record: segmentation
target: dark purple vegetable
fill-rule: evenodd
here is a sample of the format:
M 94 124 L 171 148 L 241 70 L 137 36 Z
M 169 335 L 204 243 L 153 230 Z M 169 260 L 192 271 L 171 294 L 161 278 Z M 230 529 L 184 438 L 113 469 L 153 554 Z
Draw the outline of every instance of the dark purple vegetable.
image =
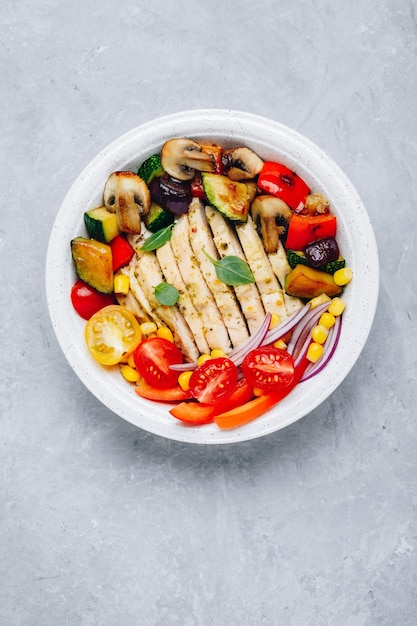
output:
M 149 187 L 152 201 L 158 204 L 168 211 L 177 214 L 182 214 L 187 212 L 192 198 L 190 183 L 185 181 L 178 181 L 166 175 L 159 177 L 155 177 L 151 182 Z
M 333 238 L 326 238 L 315 241 L 309 244 L 304 250 L 305 255 L 311 267 L 316 268 L 320 267 L 328 263 L 335 261 L 339 258 L 339 249 L 336 240 Z

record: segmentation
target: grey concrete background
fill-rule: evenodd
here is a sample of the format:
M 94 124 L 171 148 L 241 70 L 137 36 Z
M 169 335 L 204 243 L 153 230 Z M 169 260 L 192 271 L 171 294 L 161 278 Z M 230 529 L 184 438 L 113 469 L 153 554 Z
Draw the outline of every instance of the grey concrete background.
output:
M 1 316 L 0 475 L 0 622 L 2 626 L 260 625 L 287 626 L 410 626 L 417 623 L 416 297 L 417 47 L 416 2 L 404 0 L 334 0 L 210 2 L 72 1 L 2 0 L 0 11 L 1 220 L 0 225 Z M 266 438 L 230 446 L 199 447 L 165 440 L 134 428 L 102 406 L 79 382 L 59 349 L 47 313 L 44 288 L 45 255 L 52 224 L 66 191 L 84 166 L 108 143 L 133 127 L 169 112 L 206 107 L 234 108 L 264 115 L 295 128 L 327 151 L 349 176 L 363 199 L 373 223 L 381 257 L 381 292 L 375 322 L 363 353 L 344 383 L 327 401 L 300 422 Z

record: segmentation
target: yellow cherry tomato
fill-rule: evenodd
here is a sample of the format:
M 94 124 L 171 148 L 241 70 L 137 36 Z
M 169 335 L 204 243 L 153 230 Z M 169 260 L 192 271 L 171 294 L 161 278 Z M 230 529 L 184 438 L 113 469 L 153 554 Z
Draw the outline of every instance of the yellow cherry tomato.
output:
M 93 315 L 88 321 L 85 328 L 85 336 L 88 349 L 95 360 L 104 365 L 114 365 L 133 352 L 140 342 L 142 338 L 142 332 L 139 323 L 133 314 L 123 306 L 117 305 L 110 305 L 103 308 Z

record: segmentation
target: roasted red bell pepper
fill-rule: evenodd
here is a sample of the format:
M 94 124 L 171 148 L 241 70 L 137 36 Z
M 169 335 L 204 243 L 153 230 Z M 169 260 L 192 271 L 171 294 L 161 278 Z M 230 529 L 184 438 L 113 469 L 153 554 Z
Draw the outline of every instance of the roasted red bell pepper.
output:
M 191 182 L 191 193 L 193 197 L 196 197 L 201 199 L 202 200 L 206 200 L 206 195 L 204 189 L 200 172 L 196 172 L 194 178 Z
M 112 251 L 113 271 L 115 272 L 120 268 L 128 265 L 134 254 L 134 249 L 129 243 L 123 235 L 118 235 L 110 242 L 110 246 Z
M 298 251 L 302 251 L 308 244 L 321 239 L 328 238 L 333 238 L 336 236 L 337 220 L 335 215 L 327 214 L 322 214 L 313 216 L 293 215 L 290 221 L 287 233 L 286 248 Z
M 221 146 L 205 144 L 201 144 L 202 150 L 212 156 L 214 161 L 215 167 L 214 173 L 223 174 L 224 170 L 222 158 L 222 148 Z
M 220 414 L 214 416 L 214 421 L 220 429 L 232 429 L 243 425 L 260 416 L 288 395 L 293 390 L 300 380 L 309 362 L 305 357 L 295 369 L 294 377 L 290 385 L 278 391 L 270 393 L 266 393 L 230 410 L 227 409 Z
M 310 190 L 308 186 L 301 177 L 283 164 L 270 161 L 265 161 L 258 178 L 257 185 L 264 191 L 283 200 L 292 210 L 297 211 L 305 204 L 306 198 Z
M 172 408 L 170 412 L 173 416 L 182 421 L 194 424 L 202 424 L 212 422 L 215 415 L 225 411 L 230 410 L 245 403 L 253 397 L 253 389 L 245 379 L 241 379 L 238 383 L 232 395 L 226 401 L 213 405 L 205 404 L 193 401 L 189 402 L 185 401 Z
M 182 402 L 191 398 L 191 394 L 187 391 L 183 391 L 181 387 L 177 384 L 175 387 L 162 389 L 154 387 L 141 378 L 134 388 L 138 396 L 155 401 L 172 403 L 173 402 Z

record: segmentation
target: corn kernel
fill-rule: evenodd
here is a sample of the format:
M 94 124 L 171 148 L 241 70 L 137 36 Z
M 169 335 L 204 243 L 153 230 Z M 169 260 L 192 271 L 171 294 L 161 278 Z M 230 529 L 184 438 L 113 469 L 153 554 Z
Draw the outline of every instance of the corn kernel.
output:
M 324 344 L 328 336 L 329 330 L 324 326 L 321 325 L 317 325 L 312 329 L 311 334 L 313 341 L 319 344 Z
M 341 315 L 346 307 L 346 303 L 340 298 L 338 297 L 334 297 L 336 298 L 333 298 L 327 310 L 332 315 L 336 317 Z
M 328 294 L 322 293 L 309 301 L 310 306 L 310 310 L 314 309 L 315 308 L 321 304 L 327 302 L 331 302 L 331 298 L 327 295 Z
M 271 319 L 269 329 L 272 329 L 280 324 L 281 320 L 280 316 L 278 314 L 274 313 L 271 315 Z
M 353 275 L 353 273 L 351 269 L 347 267 L 345 267 L 336 271 L 333 275 L 334 282 L 339 286 L 344 286 L 349 283 L 352 279 Z
M 142 332 L 144 335 L 148 335 L 157 331 L 157 327 L 155 323 L 153 322 L 145 322 L 140 325 Z
M 286 350 L 287 346 L 287 345 L 283 339 L 280 339 L 273 343 L 273 346 L 279 349 Z
M 318 324 L 325 327 L 329 330 L 335 323 L 335 316 L 327 312 L 326 312 L 321 315 Z
M 114 276 L 114 292 L 117 294 L 127 295 L 128 294 L 130 285 L 130 281 L 129 276 L 123 274 L 119 274 Z
M 201 365 L 208 360 L 209 360 L 212 358 L 211 355 L 207 354 L 201 354 L 197 361 L 198 366 L 199 365 Z
M 183 373 L 182 371 L 178 378 L 178 382 L 180 386 L 183 391 L 188 391 L 189 389 L 189 385 L 190 379 L 193 373 L 192 371 L 184 371 Z
M 213 349 L 211 352 L 211 357 L 214 358 L 222 358 L 226 357 L 226 353 L 221 349 Z
M 172 343 L 174 343 L 174 339 L 172 331 L 167 327 L 161 327 L 157 329 L 156 334 L 158 337 L 163 338 L 171 342 Z
M 127 362 L 127 363 L 131 368 L 135 369 L 136 367 L 135 361 L 134 360 L 134 356 L 132 352 L 128 357 Z
M 126 380 L 130 382 L 138 382 L 140 378 L 140 375 L 137 370 L 133 368 L 128 365 L 123 365 L 120 369 L 121 373 Z
M 324 350 L 323 345 L 320 344 L 315 342 L 311 342 L 308 348 L 307 354 L 306 357 L 310 362 L 315 363 L 322 357 Z

